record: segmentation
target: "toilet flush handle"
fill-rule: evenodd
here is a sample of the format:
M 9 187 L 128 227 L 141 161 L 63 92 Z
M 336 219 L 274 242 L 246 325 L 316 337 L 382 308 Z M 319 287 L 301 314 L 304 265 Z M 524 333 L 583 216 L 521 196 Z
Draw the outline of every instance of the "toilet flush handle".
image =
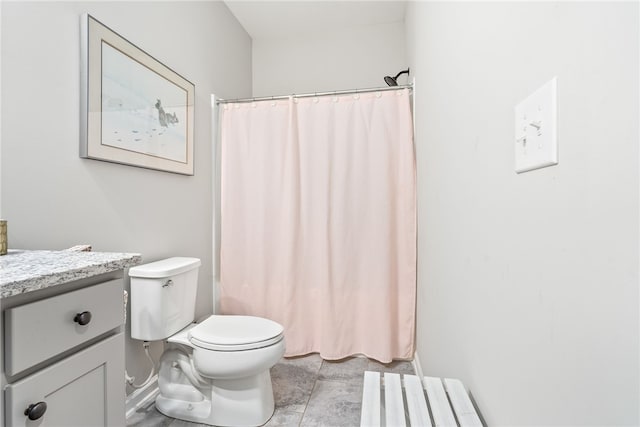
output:
M 172 280 L 170 278 L 166 283 L 161 286 L 164 288 L 166 288 L 173 285 L 174 284 Z

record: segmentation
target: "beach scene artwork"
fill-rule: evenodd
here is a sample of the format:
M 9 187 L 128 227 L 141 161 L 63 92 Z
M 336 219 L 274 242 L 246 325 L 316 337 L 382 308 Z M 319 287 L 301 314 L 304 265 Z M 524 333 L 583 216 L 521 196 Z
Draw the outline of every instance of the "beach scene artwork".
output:
M 187 163 L 188 155 L 187 133 L 188 95 L 187 90 L 179 86 L 103 41 L 102 46 L 102 67 L 101 102 L 102 106 L 101 125 L 101 144 L 133 152 L 140 153 L 182 163 Z

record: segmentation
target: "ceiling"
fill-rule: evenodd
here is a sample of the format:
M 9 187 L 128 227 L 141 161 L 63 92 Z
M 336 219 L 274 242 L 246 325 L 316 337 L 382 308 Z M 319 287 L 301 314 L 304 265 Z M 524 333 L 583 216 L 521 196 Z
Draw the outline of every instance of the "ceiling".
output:
M 356 26 L 397 22 L 403 22 L 406 2 L 404 0 L 388 1 L 308 1 L 304 0 L 294 1 L 254 1 L 226 0 L 225 2 L 231 11 L 253 39 L 288 37 L 296 34 L 332 30 L 337 30 Z

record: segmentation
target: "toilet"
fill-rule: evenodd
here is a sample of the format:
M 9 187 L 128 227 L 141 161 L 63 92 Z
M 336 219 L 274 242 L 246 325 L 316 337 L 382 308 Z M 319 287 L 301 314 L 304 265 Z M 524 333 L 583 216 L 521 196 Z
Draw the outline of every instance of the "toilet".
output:
M 270 370 L 284 355 L 285 347 L 283 327 L 275 322 L 261 317 L 231 315 L 212 315 L 198 323 L 194 323 L 198 270 L 201 263 L 197 258 L 175 257 L 130 268 L 131 338 L 146 341 L 166 340 L 165 350 L 161 357 L 158 378 L 159 394 L 156 399 L 156 408 L 165 415 L 182 420 L 217 426 L 258 426 L 267 422 L 274 412 L 274 401 Z

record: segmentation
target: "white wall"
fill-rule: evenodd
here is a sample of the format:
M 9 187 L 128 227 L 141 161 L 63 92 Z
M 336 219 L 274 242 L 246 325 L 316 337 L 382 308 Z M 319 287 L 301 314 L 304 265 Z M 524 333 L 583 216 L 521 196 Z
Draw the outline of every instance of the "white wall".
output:
M 254 38 L 253 43 L 253 86 L 254 96 L 266 96 L 385 86 L 383 78 L 387 75 L 393 76 L 406 67 L 403 22 L 384 24 L 360 25 L 340 30 L 302 33 L 280 38 Z M 406 80 L 406 74 L 398 80 L 403 84 Z
M 412 2 L 406 13 L 408 55 L 416 80 L 416 129 L 419 222 L 418 351 L 425 375 L 460 377 L 470 389 L 490 425 L 639 425 L 638 347 L 639 117 L 638 79 L 639 23 L 638 3 L 516 2 L 470 3 Z M 514 106 L 556 74 L 558 78 L 559 138 L 559 165 L 518 175 L 514 171 Z
M 176 255 L 200 257 L 203 262 L 200 270 L 197 315 L 211 312 L 212 256 L 212 158 L 210 93 L 231 98 L 251 96 L 251 40 L 222 2 L 4 2 L 2 6 L 2 113 L 1 216 L 9 222 L 10 248 L 61 249 L 81 243 L 92 244 L 95 251 L 140 252 L 146 262 Z M 86 11 L 195 84 L 195 176 L 191 177 L 79 158 L 79 35 L 80 15 Z M 139 341 L 127 341 L 127 368 L 142 380 L 147 369 Z M 153 351 L 157 355 L 161 346 L 156 344 Z

